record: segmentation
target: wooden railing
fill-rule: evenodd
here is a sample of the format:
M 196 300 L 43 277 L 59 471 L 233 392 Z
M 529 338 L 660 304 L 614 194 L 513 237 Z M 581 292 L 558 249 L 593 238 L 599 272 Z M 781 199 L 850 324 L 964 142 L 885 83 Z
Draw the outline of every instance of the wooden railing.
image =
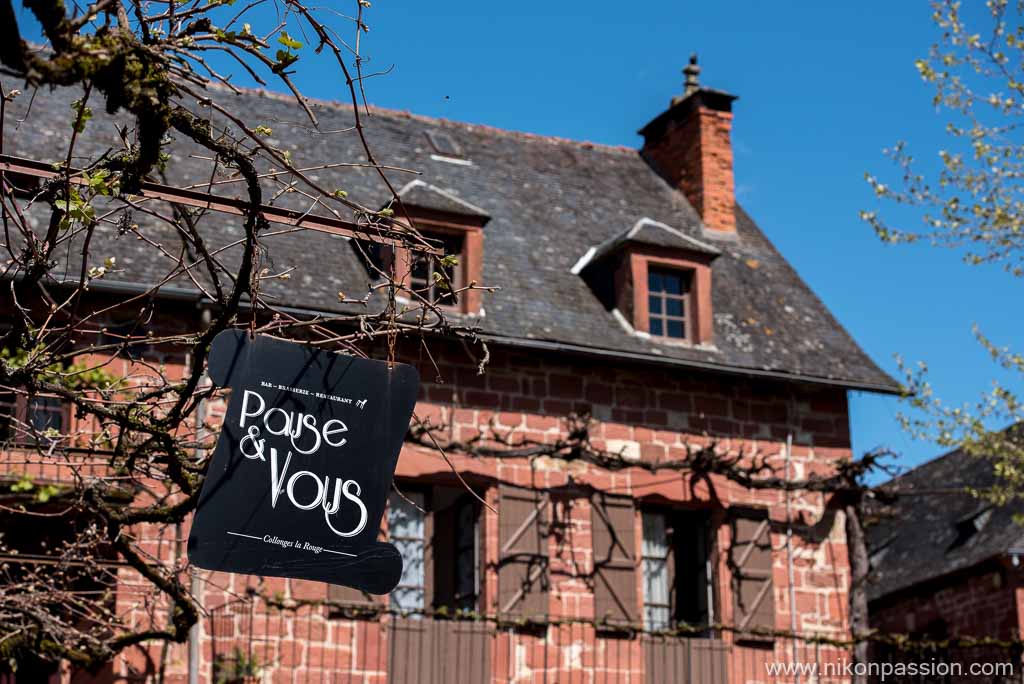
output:
M 292 609 L 272 609 L 257 601 L 241 601 L 212 610 L 204 622 L 203 634 L 210 640 L 220 679 L 226 682 L 233 674 L 259 681 L 276 681 L 282 672 L 293 682 L 358 682 L 444 684 L 517 684 L 521 682 L 589 682 L 593 684 L 639 682 L 693 684 L 747 684 L 753 682 L 847 684 L 851 677 L 837 674 L 809 678 L 796 673 L 769 675 L 768 665 L 791 662 L 820 665 L 842 663 L 850 656 L 845 649 L 789 638 L 744 642 L 715 636 L 695 637 L 628 632 L 601 632 L 588 622 L 564 622 L 530 626 L 512 625 L 485 619 L 448 619 L 423 615 L 371 614 L 356 618 L 342 617 L 323 606 L 305 605 Z M 204 672 L 201 681 L 214 682 L 210 672 Z

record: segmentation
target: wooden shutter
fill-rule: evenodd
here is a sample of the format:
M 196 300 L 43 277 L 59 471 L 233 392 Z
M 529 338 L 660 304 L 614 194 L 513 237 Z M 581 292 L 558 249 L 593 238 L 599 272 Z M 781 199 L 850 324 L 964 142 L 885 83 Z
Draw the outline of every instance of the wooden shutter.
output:
M 547 541 L 550 499 L 548 493 L 502 485 L 500 489 L 499 528 L 498 603 L 500 614 L 543 620 L 547 615 L 548 593 L 548 570 Z
M 766 510 L 734 509 L 730 512 L 732 533 L 732 539 L 729 554 L 731 568 L 734 612 L 734 625 L 739 629 L 775 629 L 772 569 L 772 555 L 770 521 Z
M 598 492 L 591 496 L 592 545 L 593 551 L 594 573 L 593 579 L 595 618 L 614 624 L 634 624 L 637 620 L 637 598 L 635 520 L 634 504 L 632 498 L 611 496 Z

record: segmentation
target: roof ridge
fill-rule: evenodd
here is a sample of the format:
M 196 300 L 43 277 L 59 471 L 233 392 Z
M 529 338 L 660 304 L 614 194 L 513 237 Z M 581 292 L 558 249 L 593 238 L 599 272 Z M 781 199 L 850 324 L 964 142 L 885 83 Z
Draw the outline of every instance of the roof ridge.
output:
M 502 128 L 493 125 L 459 121 L 441 117 L 436 117 L 415 113 L 408 110 L 393 109 L 371 104 L 361 105 L 372 114 L 399 119 L 408 119 L 427 123 L 472 130 L 492 134 L 503 135 L 524 140 L 566 145 L 620 154 L 626 153 L 639 154 L 639 149 L 623 145 L 616 145 Z M 265 88 L 237 86 L 229 87 L 219 83 L 210 83 L 207 87 L 235 94 L 253 95 L 285 102 L 296 103 L 294 94 L 284 93 Z M 351 103 L 327 99 L 303 96 L 304 101 L 308 104 L 339 110 L 351 111 L 354 107 Z

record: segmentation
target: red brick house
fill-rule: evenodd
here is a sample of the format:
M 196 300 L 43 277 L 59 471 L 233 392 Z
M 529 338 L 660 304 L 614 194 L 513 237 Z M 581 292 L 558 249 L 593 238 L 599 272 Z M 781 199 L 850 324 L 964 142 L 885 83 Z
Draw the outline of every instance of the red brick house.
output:
M 589 416 L 592 442 L 639 464 L 619 471 L 555 458 L 478 458 L 452 451 L 453 466 L 497 512 L 477 504 L 436 451 L 411 444 L 402 451 L 395 481 L 408 500 L 393 495 L 383 531 L 402 551 L 406 568 L 399 590 L 381 599 L 318 583 L 198 572 L 192 588 L 206 611 L 189 644 L 128 651 L 111 666 L 111 675 L 131 681 L 151 680 L 159 668 L 169 681 L 218 681 L 227 672 L 268 682 L 765 681 L 764 662 L 780 658 L 836 660 L 843 652 L 775 637 L 739 638 L 728 627 L 845 636 L 849 573 L 841 515 L 826 511 L 822 495 L 747 490 L 724 479 L 641 467 L 681 458 L 689 445 L 716 443 L 730 450 L 757 450 L 798 478 L 828 471 L 835 460 L 851 457 L 847 391 L 897 392 L 898 386 L 866 356 L 736 201 L 731 141 L 734 96 L 700 86 L 691 64 L 685 91 L 642 128 L 640 150 L 538 136 L 375 109 L 366 133 L 377 154 L 391 164 L 421 169 L 424 174 L 400 187 L 400 197 L 420 229 L 461 257 L 452 278 L 502 287 L 493 294 L 475 293 L 452 306 L 454 316 L 478 326 L 491 351 L 484 376 L 460 345 L 434 339 L 430 349 L 441 375 L 412 348 L 403 357 L 421 366 L 420 416 L 444 427 L 445 439 L 462 442 L 490 429 L 542 443 L 565 437 L 575 416 Z M 349 241 L 316 233 L 265 240 L 274 269 L 294 269 L 292 279 L 268 283 L 268 297 L 298 313 L 347 311 L 337 293 L 365 293 L 369 275 Z M 241 93 L 254 122 L 272 123 L 275 146 L 290 148 L 298 166 L 361 157 L 355 135 L 336 135 L 309 146 L 292 102 L 267 92 Z M 60 129 L 75 93 L 40 93 L 13 146 L 13 154 L 50 161 L 62 148 L 49 132 Z M 105 245 L 121 271 L 93 285 L 94 296 L 129 292 L 160 279 L 161 262 L 111 232 Z M 163 286 L 158 326 L 202 316 L 204 296 L 186 281 Z M 373 173 L 356 167 L 317 171 L 321 180 L 361 198 L 389 198 Z M 180 563 L 184 531 L 154 526 L 138 531 L 152 554 Z M 146 622 L 148 610 L 133 571 L 123 567 L 118 610 Z M 209 164 L 173 146 L 175 185 L 210 176 Z M 411 287 L 431 283 L 429 268 L 387 251 L 372 256 L 393 262 Z M 346 130 L 352 114 L 348 106 L 313 102 L 324 129 Z M 231 243 L 239 225 L 229 217 L 205 218 L 211 245 Z M 99 114 L 79 144 L 98 151 L 117 142 Z M 43 420 L 51 406 L 7 403 L 5 410 Z M 450 620 L 457 609 L 488 619 Z M 190 361 L 172 355 L 160 360 L 184 369 Z M 21 99 L 10 106 L 20 118 L 29 104 Z M 681 623 L 690 627 L 684 637 L 668 631 Z M 139 369 L 132 359 L 121 360 L 125 372 Z M 56 408 L 52 420 L 70 420 Z
M 985 489 L 997 483 L 991 461 L 955 450 L 919 466 L 891 481 L 893 488 L 905 493 L 892 505 L 879 509 L 869 531 L 872 570 L 869 587 L 871 625 L 875 629 L 931 641 L 964 638 L 987 638 L 1018 643 L 1024 635 L 1024 530 L 1016 520 L 1024 511 L 1019 501 L 1000 506 L 968 494 L 967 488 Z M 953 661 L 1021 662 L 1019 647 L 954 647 L 938 647 L 943 658 Z M 882 648 L 881 657 L 903 657 Z

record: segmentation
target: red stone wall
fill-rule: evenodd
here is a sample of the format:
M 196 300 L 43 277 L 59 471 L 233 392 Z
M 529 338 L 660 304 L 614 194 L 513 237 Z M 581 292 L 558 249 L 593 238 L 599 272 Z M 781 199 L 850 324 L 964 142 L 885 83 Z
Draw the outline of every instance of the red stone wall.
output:
M 571 413 L 591 415 L 593 446 L 622 452 L 623 457 L 654 465 L 683 457 L 688 445 L 718 444 L 724 452 L 755 451 L 781 467 L 787 433 L 793 435 L 792 477 L 827 472 L 833 460 L 850 456 L 846 395 L 841 389 L 801 386 L 679 369 L 644 367 L 493 347 L 487 373 L 481 376 L 462 348 L 431 344 L 431 358 L 406 355 L 421 368 L 422 385 L 418 416 L 443 427 L 438 439 L 464 441 L 494 428 L 510 438 L 551 442 L 566 435 Z M 210 683 L 214 657 L 249 648 L 261 665 L 262 682 L 386 681 L 390 616 L 372 620 L 335 619 L 324 606 L 301 606 L 301 601 L 326 599 L 326 584 L 199 572 L 195 589 L 207 614 L 200 626 L 200 680 Z M 496 613 L 499 482 L 546 489 L 574 484 L 635 497 L 640 505 L 655 503 L 707 509 L 718 524 L 730 505 L 767 507 L 773 521 L 775 627 L 785 630 L 791 627 L 785 530 L 785 498 L 777 492 L 749 492 L 719 477 L 694 478 L 688 473 L 631 468 L 613 472 L 580 463 L 552 459 L 483 459 L 452 453 L 448 457 L 458 470 L 471 479 L 498 513 L 483 510 L 485 572 L 482 583 L 481 610 Z M 616 681 L 641 681 L 645 665 L 640 639 L 599 638 L 589 625 L 552 626 L 541 634 L 499 630 L 490 643 L 493 681 L 563 681 L 582 669 Z M 849 577 L 841 516 L 824 515 L 821 495 L 795 494 L 790 503 L 795 523 L 792 554 L 798 631 L 842 635 L 846 627 L 846 593 Z M 593 594 L 586 578 L 592 572 L 591 513 L 587 495 L 557 495 L 553 513 L 561 523 L 559 534 L 549 538 L 550 576 L 549 612 L 552 619 L 594 619 Z M 133 681 L 163 668 L 169 682 L 186 680 L 188 652 L 184 645 L 131 650 L 116 665 L 117 674 Z M 123 568 L 118 611 L 139 627 L 165 621 L 168 609 L 130 569 Z M 185 572 L 186 524 L 179 529 L 143 526 L 136 531 L 142 547 L 152 558 Z M 400 478 L 449 483 L 454 480 L 447 462 L 435 451 L 407 445 L 395 473 Z M 714 620 L 728 625 L 733 622 L 729 568 L 723 550 L 730 546 L 729 525 L 719 524 L 712 535 L 719 550 L 714 579 Z M 736 654 L 763 659 L 784 651 L 781 640 L 773 648 L 733 649 L 732 681 L 741 681 Z M 248 593 L 253 588 L 296 609 L 279 611 L 253 606 Z M 223 402 L 209 402 L 211 421 L 223 413 Z M 640 544 L 638 512 L 636 544 Z
M 1010 638 L 1021 636 L 1020 617 L 1023 613 L 1024 581 L 1020 571 L 1005 563 L 990 562 L 877 600 L 871 606 L 871 626 L 889 632 L 928 635 L 939 621 L 944 624 L 949 636 Z

